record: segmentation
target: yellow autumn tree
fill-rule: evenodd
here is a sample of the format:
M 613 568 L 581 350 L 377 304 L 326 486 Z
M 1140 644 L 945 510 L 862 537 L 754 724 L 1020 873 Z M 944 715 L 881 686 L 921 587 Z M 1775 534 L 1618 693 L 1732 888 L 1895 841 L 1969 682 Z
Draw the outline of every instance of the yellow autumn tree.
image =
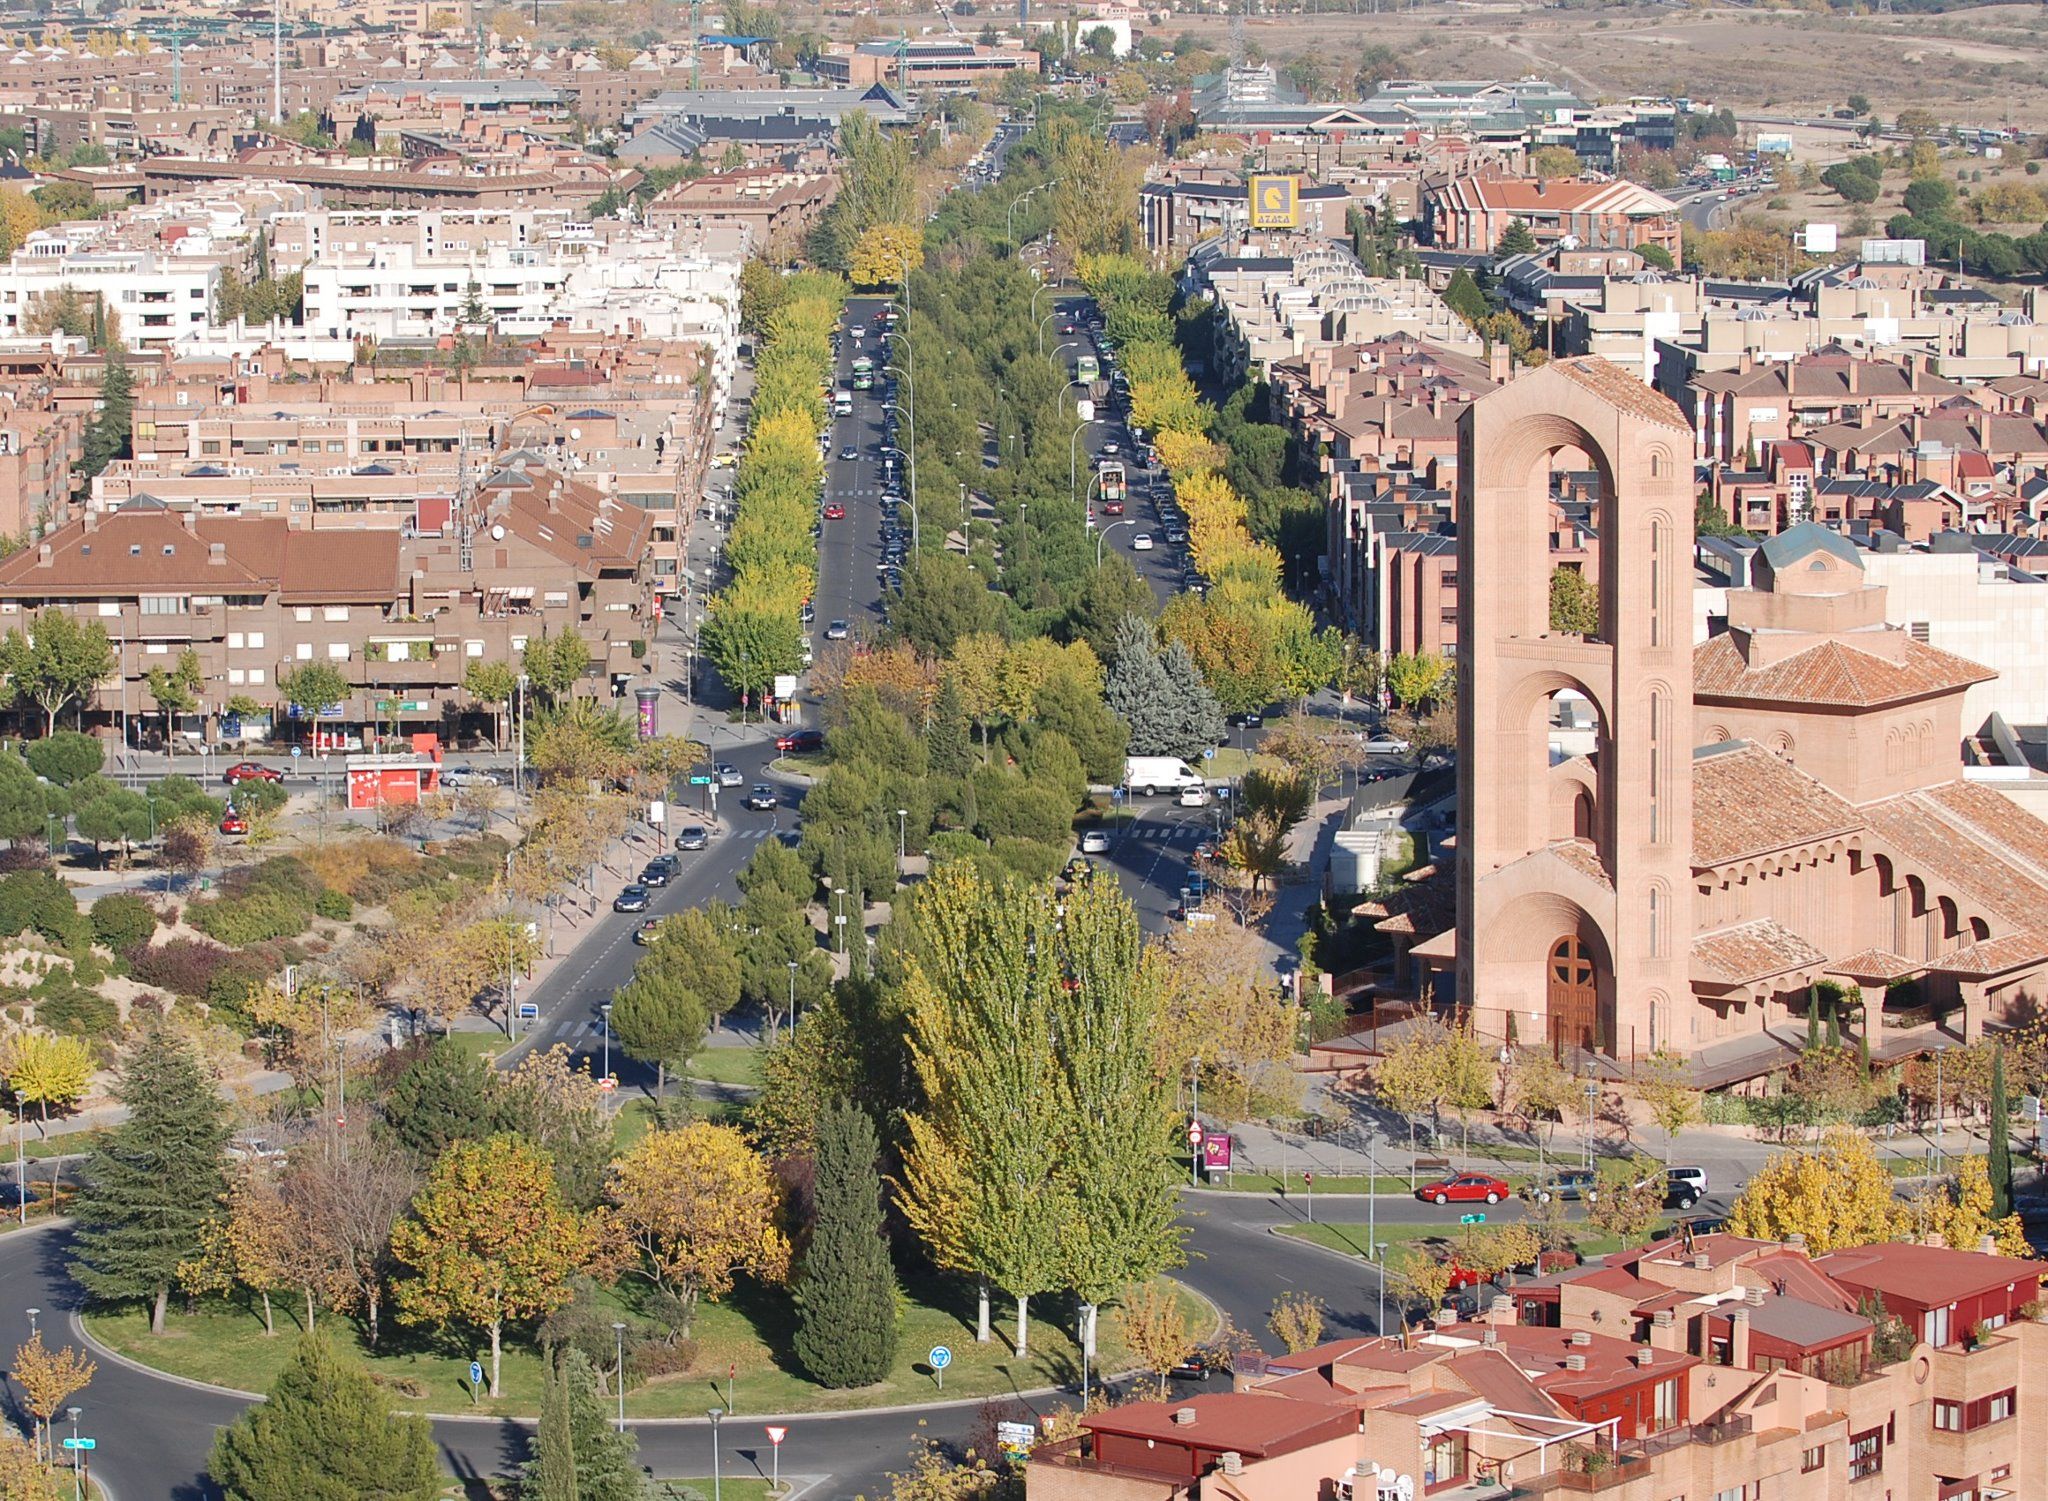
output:
M 610 1217 L 618 1235 L 638 1250 L 642 1274 L 676 1301 L 682 1334 L 687 1334 L 699 1299 L 716 1301 L 731 1289 L 736 1272 L 744 1271 L 762 1281 L 779 1284 L 787 1277 L 791 1247 L 782 1227 L 782 1195 L 766 1161 L 731 1127 L 697 1121 L 678 1131 L 656 1131 L 646 1136 L 612 1168 Z
M 907 270 L 915 271 L 923 265 L 923 237 L 918 227 L 901 223 L 884 223 L 871 226 L 859 235 L 851 251 L 849 269 L 850 278 L 856 286 L 873 287 L 897 284 Z
M 68 1398 L 88 1385 L 97 1367 L 69 1346 L 54 1351 L 45 1346 L 39 1331 L 15 1351 L 11 1373 L 24 1393 L 25 1401 L 36 1422 L 35 1442 L 45 1451 L 48 1447 L 47 1429 Z
M 1835 1129 L 1814 1146 L 1778 1153 L 1749 1181 L 1730 1212 L 1730 1230 L 1741 1236 L 1780 1242 L 1795 1232 L 1803 1234 L 1808 1251 L 1816 1256 L 1846 1246 L 1894 1239 L 1906 1225 L 1907 1213 L 1895 1196 L 1895 1181 L 1863 1136 L 1847 1129 Z
M 1156 432 L 1152 441 L 1162 467 L 1177 480 L 1185 476 L 1220 470 L 1228 457 L 1224 449 L 1199 432 L 1169 427 Z
M 1986 1159 L 1973 1156 L 1962 1159 L 1953 1194 L 1944 1185 L 1934 1185 L 1912 1199 L 1907 1216 L 1917 1232 L 1934 1235 L 1953 1250 L 1978 1251 L 1985 1236 L 1991 1236 L 1998 1254 L 2029 1259 L 2033 1254 L 2017 1213 L 1996 1219 L 1991 1213 L 1993 1199 Z
M 77 1104 L 86 1094 L 94 1068 L 92 1056 L 83 1040 L 74 1036 L 22 1031 L 9 1037 L 0 1053 L 0 1072 L 4 1072 L 8 1090 L 21 1102 L 38 1106 L 42 1120 L 47 1123 L 52 1105 L 61 1111 Z
M 21 246 L 29 235 L 44 225 L 45 215 L 37 203 L 21 191 L 11 188 L 0 188 L 0 256 L 9 256 Z

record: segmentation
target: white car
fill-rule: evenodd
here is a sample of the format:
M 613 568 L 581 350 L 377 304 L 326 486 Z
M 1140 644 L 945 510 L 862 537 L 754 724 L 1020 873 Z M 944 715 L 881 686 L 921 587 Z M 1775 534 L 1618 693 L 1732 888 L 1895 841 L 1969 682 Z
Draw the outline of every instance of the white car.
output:
M 848 337 L 856 343 L 860 342 L 865 338 L 866 330 L 863 325 L 851 325 L 847 330 Z
M 1399 755 L 1408 753 L 1411 749 L 1410 743 L 1402 739 L 1388 736 L 1381 736 L 1365 742 L 1362 748 L 1367 755 Z
M 1178 804 L 1183 807 L 1205 807 L 1211 802 L 1211 794 L 1207 786 L 1191 786 L 1182 789 L 1178 797 Z
M 737 767 L 727 763 L 718 763 L 714 768 L 717 784 L 720 788 L 741 786 L 745 784 L 743 776 Z
M 1133 551 L 1149 551 L 1154 549 L 1154 541 L 1150 533 L 1138 533 L 1132 538 L 1131 547 Z
M 1092 829 L 1083 833 L 1080 842 L 1080 852 L 1085 855 L 1103 854 L 1109 851 L 1111 842 L 1108 833 L 1099 829 Z

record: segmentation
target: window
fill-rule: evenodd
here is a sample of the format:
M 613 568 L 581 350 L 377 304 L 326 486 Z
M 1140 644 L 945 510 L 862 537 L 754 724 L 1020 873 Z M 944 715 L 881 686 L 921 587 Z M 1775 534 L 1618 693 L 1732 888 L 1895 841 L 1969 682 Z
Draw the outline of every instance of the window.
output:
M 1957 1401 L 1942 1399 L 1936 1399 L 1933 1404 L 1933 1425 L 1937 1431 L 1960 1432 L 1963 1427 L 1963 1405 Z
M 1943 1307 L 1929 1310 L 1924 1318 L 1923 1337 L 1931 1345 L 1937 1348 L 1946 1347 L 1950 1342 L 1950 1309 Z
M 100 601 L 98 605 L 98 614 L 103 617 L 118 617 L 121 613 L 121 604 L 117 601 Z
M 267 681 L 267 670 L 263 668 L 250 668 L 248 672 L 248 682 L 252 685 L 264 685 Z
M 264 632 L 249 632 L 247 636 L 247 644 L 250 649 L 263 649 L 266 644 L 266 637 Z
M 140 613 L 144 615 L 160 615 L 182 613 L 186 607 L 186 599 L 182 596 L 141 596 L 139 600 Z
M 1853 1482 L 1882 1472 L 1884 1439 L 1882 1429 L 1872 1429 L 1850 1437 L 1848 1456 L 1848 1479 Z
M 227 674 L 229 685 L 244 685 L 246 681 L 246 672 L 240 668 L 229 668 Z
M 1653 1389 L 1653 1429 L 1660 1431 L 1674 1425 L 1679 1419 L 1678 1380 L 1674 1377 L 1659 1382 Z
M 296 660 L 304 661 L 311 660 L 313 656 L 313 645 L 309 642 L 300 642 L 295 644 L 294 656 Z
M 1801 1458 L 1801 1473 L 1811 1473 L 1824 1469 L 1826 1462 L 1826 1445 L 1820 1445 L 1804 1449 Z
M 464 657 L 480 659 L 484 656 L 485 648 L 485 642 L 478 640 L 464 641 Z
M 323 608 L 323 619 L 330 622 L 343 622 L 349 620 L 349 610 L 347 606 L 329 606 Z
M 1714 1501 L 1753 1501 L 1758 1493 L 1756 1487 L 1748 1483 L 1738 1485 L 1715 1492 Z
M 2015 1393 L 2012 1389 L 1991 1396 L 1985 1403 L 1984 1423 L 1995 1423 L 2009 1419 L 2014 1415 Z
M 228 632 L 226 640 L 226 644 L 229 649 L 242 649 L 245 645 L 245 637 L 243 632 Z
M 327 655 L 330 660 L 347 661 L 350 655 L 350 648 L 348 643 L 329 643 L 327 647 Z
M 294 612 L 295 620 L 302 623 L 310 623 L 313 617 L 311 609 L 307 607 L 295 607 Z

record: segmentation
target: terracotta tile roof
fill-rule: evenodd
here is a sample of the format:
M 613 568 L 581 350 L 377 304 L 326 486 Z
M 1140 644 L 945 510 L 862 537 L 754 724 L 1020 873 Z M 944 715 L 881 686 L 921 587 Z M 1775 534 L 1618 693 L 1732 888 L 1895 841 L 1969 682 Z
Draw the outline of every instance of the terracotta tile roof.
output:
M 1562 1417 L 1562 1409 L 1518 1368 L 1510 1357 L 1498 1349 L 1482 1349 L 1455 1357 L 1446 1363 L 1449 1371 L 1476 1395 L 1496 1409 L 1529 1414 Z M 1544 1425 L 1531 1426 L 1529 1432 L 1543 1431 Z
M 1566 377 L 1631 415 L 1667 426 L 1688 429 L 1686 419 L 1676 404 L 1618 366 L 1598 356 L 1584 356 L 1550 362 L 1549 368 L 1557 369 Z
M 1919 974 L 1928 967 L 1923 963 L 1915 963 L 1885 949 L 1869 948 L 1828 965 L 1827 973 L 1857 980 L 1884 982 Z
M 1693 864 L 1703 868 L 1729 864 L 1741 859 L 1817 841 L 1855 830 L 1862 821 L 1856 809 L 1816 780 L 1778 756 L 1747 743 L 1738 743 L 1738 747 L 1696 757 L 1693 764 Z
M 1254 1392 L 1202 1394 L 1183 1402 L 1136 1403 L 1084 1416 L 1081 1425 L 1095 1432 L 1150 1439 L 1220 1451 L 1236 1450 L 1250 1458 L 1281 1454 L 1355 1430 L 1358 1419 L 1350 1409 L 1328 1403 Z M 1196 1419 L 1186 1424 L 1175 1422 L 1175 1412 L 1192 1408 Z
M 1653 1373 L 1665 1376 L 1681 1373 L 1700 1363 L 1696 1358 L 1679 1352 L 1656 1350 L 1651 1367 L 1638 1366 L 1635 1356 L 1651 1347 L 1606 1335 L 1589 1335 L 1587 1344 L 1573 1344 L 1574 1331 L 1558 1327 L 1514 1325 L 1497 1327 L 1498 1348 L 1505 1350 L 1517 1367 L 1545 1393 L 1582 1399 L 1647 1379 Z M 1584 1360 L 1584 1370 L 1570 1370 L 1566 1361 L 1576 1355 Z
M 152 503 L 125 506 L 88 527 L 82 520 L 61 528 L 42 543 L 50 549 L 49 563 L 43 563 L 41 547 L 31 546 L 0 562 L 0 594 L 63 597 L 134 593 L 265 594 L 276 577 L 275 557 L 281 557 L 286 521 L 272 518 L 240 518 L 202 523 L 189 531 L 183 519 Z M 224 542 L 226 554 L 221 563 L 210 562 L 211 542 Z
M 1826 954 L 1772 919 L 1762 917 L 1694 939 L 1691 950 L 1693 974 L 1707 984 L 1742 985 L 1792 971 L 1825 964 Z
M 401 592 L 400 535 L 390 531 L 293 530 L 285 536 L 280 582 L 280 599 L 286 603 L 331 600 L 356 600 L 391 601 Z
M 1859 1291 L 1874 1291 L 1915 1307 L 1927 1307 L 1936 1301 L 1949 1302 L 2017 1283 L 2037 1285 L 2045 1270 L 2044 1263 L 1915 1243 L 1897 1242 L 1847 1248 L 1815 1259 L 1813 1266 L 1835 1280 Z
M 1751 668 L 1735 632 L 1726 632 L 1696 646 L 1692 663 L 1696 696 L 1770 702 L 1871 707 L 1964 688 L 1997 677 L 1994 671 L 1955 655 L 1907 638 L 1902 659 L 1898 663 L 1855 649 L 1838 641 L 1825 641 L 1786 660 L 1765 667 Z
M 1946 884 L 1986 910 L 2004 917 L 2014 928 L 2026 929 L 2048 911 L 2048 877 L 2030 856 L 2040 841 L 2048 840 L 2048 829 L 1999 795 L 1959 782 L 1883 800 L 1860 809 L 1868 830 L 1912 870 Z M 1995 798 L 2002 808 L 1984 808 L 1981 798 Z
M 2048 958 L 2048 938 L 2036 931 L 2022 931 L 1979 941 L 1929 961 L 1926 968 L 1938 973 L 1972 976 L 1989 976 L 2036 964 Z
M 1589 843 L 1573 840 L 1550 845 L 1550 853 L 1588 878 L 1611 889 L 1612 882 L 1595 849 Z

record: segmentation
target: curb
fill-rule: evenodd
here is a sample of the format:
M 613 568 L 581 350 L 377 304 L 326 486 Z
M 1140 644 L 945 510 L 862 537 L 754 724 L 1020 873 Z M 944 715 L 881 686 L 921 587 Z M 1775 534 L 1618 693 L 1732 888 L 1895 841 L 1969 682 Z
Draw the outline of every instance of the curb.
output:
M 1296 1236 L 1285 1233 L 1288 1227 L 1270 1226 L 1265 1229 L 1267 1234 L 1343 1262 L 1355 1268 L 1361 1267 L 1377 1269 L 1377 1264 L 1367 1258 L 1322 1245 L 1306 1237 Z

